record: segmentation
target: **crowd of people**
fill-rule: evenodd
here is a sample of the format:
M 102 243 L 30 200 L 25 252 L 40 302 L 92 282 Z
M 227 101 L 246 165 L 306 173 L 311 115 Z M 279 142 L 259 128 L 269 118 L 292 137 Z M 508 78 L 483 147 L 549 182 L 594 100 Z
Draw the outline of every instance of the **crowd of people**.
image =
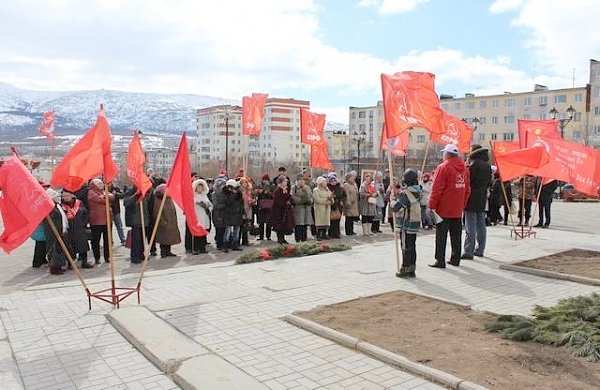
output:
M 209 233 L 214 229 L 214 246 L 221 252 L 240 251 L 249 244 L 252 236 L 258 241 L 275 239 L 280 244 L 288 244 L 288 236 L 292 236 L 295 242 L 307 242 L 309 231 L 313 239 L 322 240 L 342 238 L 341 219 L 345 236 L 356 236 L 355 225 L 359 223 L 364 236 L 382 233 L 382 226 L 389 222 L 391 230 L 398 229 L 401 238 L 403 262 L 398 277 L 414 277 L 416 266 L 416 237 L 420 229 L 436 229 L 435 263 L 431 267 L 445 268 L 446 237 L 450 234 L 451 252 L 449 264 L 458 266 L 461 260 L 484 255 L 486 240 L 486 226 L 508 221 L 509 214 L 513 213 L 511 183 L 502 183 L 490 162 L 487 150 L 475 144 L 465 160 L 461 159 L 455 145 L 447 145 L 443 150 L 443 160 L 433 175 L 407 168 L 400 179 L 390 178 L 388 171 L 365 173 L 360 179 L 355 171 L 348 172 L 341 181 L 335 171 L 313 178 L 309 170 L 304 170 L 291 180 L 284 166 L 274 175 L 264 174 L 259 181 L 246 176 L 242 168 L 231 178 L 222 170 L 216 178 L 202 177 L 194 172 L 190 178 L 197 220 Z M 172 248 L 182 242 L 181 230 L 185 231 L 183 240 L 186 254 L 194 256 L 207 253 L 207 236 L 194 236 L 187 225 L 180 227 L 175 204 L 166 190 L 165 180 L 155 173 L 148 171 L 153 187 L 142 197 L 134 186 L 121 188 L 98 178 L 92 180 L 75 193 L 48 188 L 47 192 L 56 205 L 50 215 L 53 226 L 43 221 L 32 237 L 36 242 L 33 260 L 33 268 L 48 264 L 52 274 L 62 274 L 68 266 L 63 248 L 55 238 L 57 233 L 63 237 L 68 252 L 82 269 L 110 261 L 109 232 L 114 224 L 120 244 L 130 248 L 130 261 L 135 264 L 143 262 L 145 256 L 166 258 L 176 256 Z M 536 197 L 536 181 L 526 176 L 514 188 L 523 192 L 515 195 L 523 199 L 519 216 L 521 223 L 529 224 L 531 203 Z M 550 224 L 550 204 L 556 183 L 547 183 L 541 188 L 539 226 L 546 227 Z M 463 223 L 466 235 L 464 251 L 461 251 Z M 125 226 L 130 230 L 124 231 L 121 212 L 124 207 Z M 87 259 L 90 245 L 94 263 Z M 504 217 L 499 211 L 504 205 Z M 155 237 L 151 239 L 156 224 Z

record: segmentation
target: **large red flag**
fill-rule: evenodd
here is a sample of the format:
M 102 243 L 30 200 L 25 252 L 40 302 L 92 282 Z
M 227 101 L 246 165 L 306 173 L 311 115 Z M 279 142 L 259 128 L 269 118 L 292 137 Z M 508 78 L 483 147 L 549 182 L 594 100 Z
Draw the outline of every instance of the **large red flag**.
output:
M 101 106 L 95 125 L 85 134 L 81 140 L 77 142 L 65 156 L 54 172 L 51 182 L 52 186 L 56 188 L 62 187 L 71 191 L 76 191 L 82 187 L 85 182 L 99 175 L 103 175 L 104 182 L 109 183 L 118 175 L 119 169 L 113 161 L 111 153 L 112 136 L 106 116 L 103 107 Z
M 267 94 L 257 93 L 253 93 L 252 97 L 244 96 L 242 100 L 243 111 L 242 120 L 242 133 L 245 135 L 260 135 L 262 127 L 262 122 L 264 115 L 264 109 L 268 96 Z
M 442 111 L 439 105 L 439 98 L 435 91 L 434 84 L 435 75 L 428 73 L 407 71 L 390 75 L 382 74 L 381 78 L 385 121 L 387 125 L 387 133 L 388 139 L 397 136 L 412 127 L 422 127 L 431 132 L 439 132 L 441 127 L 439 123 L 442 117 Z
M 543 146 L 537 144 L 527 148 L 520 149 L 517 142 L 494 142 L 492 150 L 494 157 L 494 161 L 498 169 L 499 174 L 502 181 L 508 181 L 520 176 L 532 173 L 537 169 L 549 162 L 549 154 Z
M 55 117 L 54 111 L 46 111 L 43 115 L 42 122 L 39 127 L 39 131 L 41 135 L 45 136 L 51 141 L 53 141 L 55 137 L 54 135 Z
M 559 121 L 557 120 L 524 120 L 518 119 L 519 144 L 521 148 L 531 146 L 535 140 L 540 138 L 562 139 L 560 134 L 558 125 Z
M 0 247 L 8 254 L 29 238 L 40 223 L 51 211 L 55 205 L 38 182 L 14 154 L 0 166 L 0 211 L 2 218 L 4 230 L 0 236 Z
M 332 171 L 333 167 L 329 159 L 328 152 L 328 146 L 327 142 L 323 138 L 323 141 L 319 143 L 313 144 L 311 146 L 311 168 L 320 168 Z
M 127 157 L 127 175 L 130 180 L 137 188 L 139 196 L 139 200 L 143 199 L 148 190 L 152 187 L 152 183 L 144 171 L 145 155 L 141 143 L 138 132 L 134 130 L 134 134 L 129 146 Z
M 600 186 L 600 153 L 598 150 L 591 148 L 572 142 L 555 139 L 541 138 L 533 142 L 535 146 L 541 146 L 550 154 L 550 162 L 546 165 L 534 171 L 532 174 L 548 179 L 555 179 L 570 183 L 579 191 L 591 195 L 598 196 L 598 190 Z
M 191 180 L 191 167 L 189 158 L 187 138 L 185 132 L 180 142 L 179 148 L 168 180 L 166 184 L 168 193 L 176 204 L 182 209 L 185 215 L 188 227 L 194 236 L 201 237 L 207 235 L 206 229 L 198 222 L 195 210 L 194 201 L 194 197 Z
M 303 108 L 300 108 L 300 124 L 301 142 L 307 144 L 313 145 L 321 143 L 324 139 L 323 136 L 325 121 L 325 114 L 317 114 Z
M 469 152 L 473 136 L 474 131 L 466 122 L 461 119 L 447 113 L 443 112 L 441 123 L 442 127 L 440 133 L 432 132 L 430 134 L 430 139 L 434 142 L 440 144 L 455 144 L 461 153 L 465 153 Z
M 385 121 L 382 127 L 380 149 L 384 151 L 391 149 L 391 154 L 397 156 L 406 156 L 406 150 L 408 147 L 410 133 L 404 132 L 398 136 L 388 139 L 386 133 L 387 133 L 386 128 Z

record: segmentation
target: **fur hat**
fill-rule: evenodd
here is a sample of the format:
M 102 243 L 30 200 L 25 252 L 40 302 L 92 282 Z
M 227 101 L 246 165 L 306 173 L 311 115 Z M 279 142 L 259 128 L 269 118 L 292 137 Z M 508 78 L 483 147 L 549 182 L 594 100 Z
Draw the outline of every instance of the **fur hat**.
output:
M 276 183 L 279 184 L 280 184 L 286 181 L 287 180 L 286 176 L 282 175 L 279 175 L 276 180 Z
M 316 183 L 317 185 L 321 185 L 322 183 L 327 182 L 327 179 L 324 177 L 323 176 L 319 176 L 318 178 L 317 176 Z

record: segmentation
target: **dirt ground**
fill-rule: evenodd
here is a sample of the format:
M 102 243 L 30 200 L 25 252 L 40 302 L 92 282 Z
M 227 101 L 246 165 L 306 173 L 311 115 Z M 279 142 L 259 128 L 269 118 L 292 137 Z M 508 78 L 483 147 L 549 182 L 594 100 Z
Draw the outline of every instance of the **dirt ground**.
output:
M 525 389 L 529 390 L 600 389 L 600 364 L 588 362 L 571 356 L 566 349 L 546 346 L 531 342 L 514 342 L 484 330 L 484 324 L 494 319 L 493 315 L 476 312 L 461 306 L 400 291 L 349 301 L 296 314 L 313 321 L 343 332 L 416 361 L 492 389 Z
M 571 250 L 536 259 L 526 261 L 515 264 L 521 266 L 538 269 L 552 271 L 565 274 L 570 274 L 592 278 L 600 279 L 600 252 L 578 249 Z

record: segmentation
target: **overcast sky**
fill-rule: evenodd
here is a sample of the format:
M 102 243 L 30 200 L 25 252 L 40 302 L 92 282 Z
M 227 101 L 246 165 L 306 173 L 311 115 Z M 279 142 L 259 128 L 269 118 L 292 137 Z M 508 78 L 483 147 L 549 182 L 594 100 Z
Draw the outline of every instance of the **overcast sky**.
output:
M 101 0 L 19 0 L 4 2 L 0 10 L 0 81 L 22 88 L 46 90 L 112 89 L 141 92 L 189 93 L 237 99 L 252 92 L 265 92 L 273 96 L 311 100 L 313 111 L 326 113 L 329 120 L 347 122 L 348 106 L 374 105 L 381 97 L 379 75 L 405 70 L 428 71 L 436 74 L 437 92 L 459 96 L 472 92 L 478 94 L 531 90 L 535 83 L 561 88 L 579 86 L 588 82 L 589 58 L 600 59 L 600 35 L 595 32 L 596 19 L 600 13 L 600 0 L 234 0 L 205 1 L 199 0 Z

